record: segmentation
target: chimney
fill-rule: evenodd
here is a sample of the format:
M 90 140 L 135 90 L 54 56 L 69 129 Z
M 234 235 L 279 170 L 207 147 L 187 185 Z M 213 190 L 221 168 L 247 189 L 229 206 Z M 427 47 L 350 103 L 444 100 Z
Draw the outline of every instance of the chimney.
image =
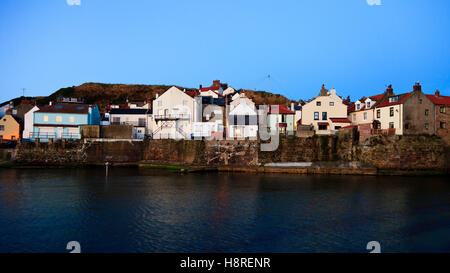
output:
M 386 94 L 389 96 L 393 96 L 394 94 L 393 89 L 391 84 L 387 87 L 386 92 Z
M 294 104 L 295 103 L 291 102 L 291 109 L 289 110 L 294 111 L 295 111 L 294 108 Z
M 160 97 L 159 96 L 158 92 L 157 94 L 156 92 L 156 98 Z
M 413 89 L 414 93 L 415 92 L 421 91 L 421 86 L 419 81 L 417 81 L 414 86 Z
M 220 87 L 220 80 L 214 80 L 213 83 L 213 87 Z
M 439 97 L 440 95 L 440 93 L 438 89 L 436 89 L 435 94 L 436 97 Z
M 199 90 L 202 89 L 202 85 L 200 83 L 199 88 Z

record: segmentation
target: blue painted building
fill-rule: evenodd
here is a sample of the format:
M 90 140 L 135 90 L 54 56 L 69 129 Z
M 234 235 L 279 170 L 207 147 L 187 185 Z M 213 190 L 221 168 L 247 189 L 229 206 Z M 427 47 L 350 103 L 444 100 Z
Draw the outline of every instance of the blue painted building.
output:
M 59 103 L 41 107 L 39 111 L 34 112 L 33 123 L 33 132 L 29 138 L 38 138 L 44 140 L 51 138 L 56 139 L 81 139 L 81 125 L 100 125 L 100 115 L 98 107 L 96 106 L 85 104 Z

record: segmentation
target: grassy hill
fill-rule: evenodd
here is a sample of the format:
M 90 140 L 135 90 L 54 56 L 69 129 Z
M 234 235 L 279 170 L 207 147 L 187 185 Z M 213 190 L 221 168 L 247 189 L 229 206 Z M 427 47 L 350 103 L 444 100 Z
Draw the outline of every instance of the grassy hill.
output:
M 35 102 L 39 105 L 44 105 L 49 103 L 49 101 L 55 101 L 59 97 L 71 97 L 84 98 L 88 104 L 97 104 L 101 109 L 110 103 L 115 104 L 122 104 L 126 102 L 127 97 L 129 101 L 142 101 L 148 99 L 154 99 L 157 93 L 161 94 L 171 87 L 171 85 L 138 85 L 116 84 L 90 83 L 86 83 L 81 85 L 63 88 L 60 89 L 46 97 L 26 97 L 29 101 Z M 238 92 L 243 92 L 257 104 L 290 104 L 291 100 L 279 94 L 273 94 L 268 92 L 262 91 L 244 90 L 242 89 Z M 23 97 L 20 97 L 13 100 L 15 105 L 19 103 Z M 177 86 L 179 89 L 194 90 L 194 88 L 187 88 Z

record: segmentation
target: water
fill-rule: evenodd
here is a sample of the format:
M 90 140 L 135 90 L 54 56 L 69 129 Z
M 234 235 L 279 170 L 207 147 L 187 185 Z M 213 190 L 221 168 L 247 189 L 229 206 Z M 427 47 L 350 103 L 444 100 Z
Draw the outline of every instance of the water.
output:
M 0 252 L 67 252 L 66 243 L 74 240 L 80 242 L 82 252 L 368 252 L 365 245 L 370 241 L 380 241 L 382 252 L 450 252 L 450 184 L 445 177 L 382 177 L 360 176 L 302 176 L 211 173 L 203 174 L 181 174 L 139 169 L 110 169 L 109 179 L 105 179 L 103 169 L 41 169 L 26 170 L 2 169 L 0 173 Z

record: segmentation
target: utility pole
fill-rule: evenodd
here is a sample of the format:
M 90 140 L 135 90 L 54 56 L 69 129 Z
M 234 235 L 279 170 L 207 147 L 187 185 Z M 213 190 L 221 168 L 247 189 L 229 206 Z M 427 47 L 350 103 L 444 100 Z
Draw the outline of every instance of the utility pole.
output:
M 26 88 L 22 88 L 23 97 L 25 97 L 25 92 Z
M 270 92 L 270 73 L 268 76 L 268 92 Z

